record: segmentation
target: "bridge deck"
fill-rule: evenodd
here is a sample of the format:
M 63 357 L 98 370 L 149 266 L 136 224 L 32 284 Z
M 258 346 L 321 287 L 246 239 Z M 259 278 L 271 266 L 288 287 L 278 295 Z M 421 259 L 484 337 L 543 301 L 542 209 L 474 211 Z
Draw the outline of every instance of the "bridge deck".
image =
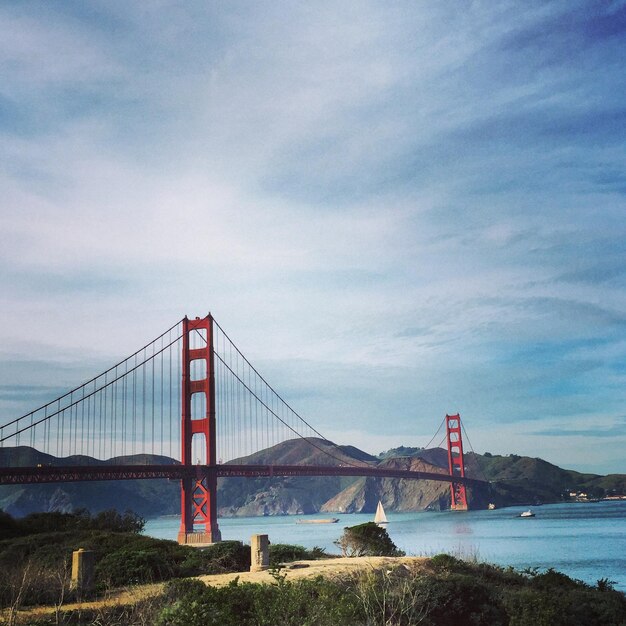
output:
M 187 477 L 201 477 L 216 471 L 217 477 L 258 477 L 291 476 L 358 476 L 418 480 L 430 480 L 442 482 L 452 482 L 466 485 L 481 484 L 486 481 L 442 473 L 424 472 L 365 466 L 318 466 L 280 465 L 237 465 L 223 464 L 214 466 L 196 465 L 192 466 L 174 465 L 131 465 L 53 466 L 0 468 L 0 485 L 17 484 L 33 484 L 62 482 L 145 479 L 155 479 L 159 478 L 180 479 Z

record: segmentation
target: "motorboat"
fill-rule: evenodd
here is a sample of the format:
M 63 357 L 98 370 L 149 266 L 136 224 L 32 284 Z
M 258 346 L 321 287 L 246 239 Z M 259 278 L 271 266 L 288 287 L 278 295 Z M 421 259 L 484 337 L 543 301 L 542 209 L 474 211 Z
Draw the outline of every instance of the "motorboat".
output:
M 535 517 L 535 513 L 533 513 L 529 508 L 529 510 L 522 512 L 519 516 L 519 517 L 524 518 L 528 518 Z

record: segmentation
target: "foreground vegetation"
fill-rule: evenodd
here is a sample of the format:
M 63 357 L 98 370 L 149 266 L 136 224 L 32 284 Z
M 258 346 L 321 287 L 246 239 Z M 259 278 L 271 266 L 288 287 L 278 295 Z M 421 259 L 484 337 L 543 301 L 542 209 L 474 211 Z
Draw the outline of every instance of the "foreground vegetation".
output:
M 291 581 L 278 569 L 272 570 L 273 584 L 242 583 L 237 580 L 222 588 L 210 587 L 195 579 L 172 580 L 158 596 L 138 601 L 129 606 L 68 612 L 29 623 L 35 626 L 59 624 L 112 626 L 117 623 L 132 626 L 334 626 L 339 624 L 347 626 L 400 626 L 418 624 L 426 626 L 455 626 L 459 624 L 494 626 L 504 625 L 563 626 L 618 626 L 626 623 L 626 599 L 623 594 L 612 590 L 609 581 L 599 581 L 596 586 L 589 586 L 554 571 L 522 573 L 485 564 L 468 563 L 447 555 L 438 555 L 416 570 L 401 564 L 384 571 L 368 571 L 332 581 L 321 577 Z
M 178 581 L 169 585 L 163 600 L 164 606 L 154 614 L 155 623 L 165 626 L 253 626 L 314 626 L 407 625 L 454 626 L 459 624 L 496 625 L 604 626 L 626 624 L 626 600 L 623 595 L 604 586 L 593 588 L 552 570 L 544 573 L 519 573 L 484 564 L 469 564 L 448 555 L 438 555 L 430 560 L 426 569 L 413 570 L 403 565 L 384 571 L 371 571 L 337 581 L 321 578 L 290 581 L 278 572 L 274 573 L 275 585 L 265 585 L 235 582 L 224 588 L 207 587 L 196 581 Z
M 145 520 L 130 512 L 105 511 L 93 516 L 85 509 L 72 513 L 37 513 L 18 520 L 0 510 L 0 607 L 16 612 L 18 608 L 42 604 L 59 606 L 74 599 L 70 589 L 71 553 L 80 548 L 94 551 L 96 556 L 94 597 L 102 597 L 114 589 L 133 585 L 201 575 L 248 571 L 250 567 L 250 547 L 238 541 L 225 541 L 202 550 L 141 535 Z M 314 559 L 326 556 L 321 549 L 307 550 L 303 547 L 277 544 L 270 548 L 270 564 L 275 565 L 299 559 Z
M 56 514 L 14 520 L 0 514 L 0 532 L 13 532 L 12 538 L 0 541 L 0 600 L 4 609 L 0 623 L 17 624 L 18 608 L 41 603 L 54 606 L 56 611 L 29 618 L 28 624 L 43 626 L 51 624 L 85 625 L 238 626 L 351 626 L 458 625 L 608 626 L 626 624 L 626 596 L 612 589 L 612 582 L 602 578 L 593 587 L 554 571 L 517 571 L 442 555 L 409 566 L 401 561 L 383 571 L 374 569 L 330 580 L 322 577 L 291 580 L 279 566 L 286 561 L 326 557 L 322 550 L 279 544 L 271 546 L 272 585 L 235 581 L 219 589 L 187 577 L 213 573 L 248 571 L 250 564 L 250 548 L 239 542 L 223 542 L 203 551 L 139 535 L 144 522 L 132 514 L 103 513 L 93 517 L 84 511 L 76 514 Z M 153 596 L 140 595 L 125 605 L 65 611 L 62 605 L 72 599 L 68 589 L 70 552 L 80 547 L 96 551 L 96 595 L 106 594 L 109 589 L 142 583 L 171 580 Z M 384 531 L 372 523 L 348 528 L 339 543 L 347 554 L 400 554 Z

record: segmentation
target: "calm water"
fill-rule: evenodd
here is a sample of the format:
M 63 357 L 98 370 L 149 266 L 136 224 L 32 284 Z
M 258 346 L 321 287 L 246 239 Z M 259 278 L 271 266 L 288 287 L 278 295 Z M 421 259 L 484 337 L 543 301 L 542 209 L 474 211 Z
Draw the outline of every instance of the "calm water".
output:
M 593 585 L 600 577 L 617 581 L 616 588 L 626 592 L 626 501 L 615 502 L 556 504 L 533 507 L 536 518 L 522 519 L 516 516 L 526 507 L 513 507 L 492 511 L 387 513 L 389 520 L 388 531 L 393 541 L 409 555 L 429 555 L 446 552 L 521 569 L 527 567 L 554 568 Z M 339 552 L 333 543 L 342 532 L 343 527 L 373 520 L 373 515 L 332 515 L 340 520 L 337 524 L 295 524 L 297 518 L 311 519 L 331 516 L 323 515 L 219 519 L 223 539 L 235 539 L 249 542 L 251 534 L 268 533 L 271 542 L 299 544 L 308 548 L 319 546 L 330 552 Z M 162 517 L 147 521 L 145 533 L 156 538 L 176 539 L 179 523 L 178 517 Z

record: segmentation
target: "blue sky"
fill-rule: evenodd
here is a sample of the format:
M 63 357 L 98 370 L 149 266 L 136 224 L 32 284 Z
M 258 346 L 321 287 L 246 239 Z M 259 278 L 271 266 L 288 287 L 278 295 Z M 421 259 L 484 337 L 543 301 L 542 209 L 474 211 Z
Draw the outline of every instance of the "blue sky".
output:
M 600 473 L 626 471 L 626 6 L 625 2 L 311 2 L 62 2 L 0 2 L 0 405 L 3 422 L 119 360 L 182 317 L 212 313 L 277 389 L 327 437 L 375 452 L 397 445 L 425 445 L 446 412 L 461 412 L 476 450 L 539 456 L 566 467 Z

